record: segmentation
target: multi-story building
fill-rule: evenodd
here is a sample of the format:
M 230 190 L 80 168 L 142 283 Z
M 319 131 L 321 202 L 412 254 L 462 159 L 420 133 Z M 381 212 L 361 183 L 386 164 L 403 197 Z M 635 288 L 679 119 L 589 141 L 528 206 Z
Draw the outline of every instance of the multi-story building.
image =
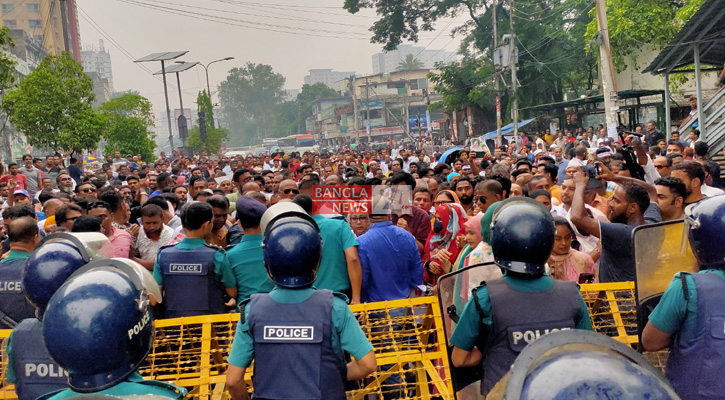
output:
M 334 71 L 331 69 L 310 69 L 308 75 L 304 77 L 304 83 L 309 85 L 313 85 L 317 83 L 323 83 L 329 87 L 332 87 L 334 83 L 338 81 L 349 77 L 356 74 L 353 72 L 344 72 Z
M 92 78 L 94 85 L 94 90 L 95 98 L 93 103 L 93 107 L 97 107 L 109 100 L 110 100 L 112 93 L 108 83 L 107 79 L 101 77 L 98 73 L 94 72 L 86 72 L 87 75 Z
M 105 48 L 102 38 L 99 42 L 99 46 L 96 50 L 95 46 L 87 46 L 81 53 L 81 57 L 83 68 L 86 73 L 93 72 L 97 73 L 102 78 L 108 81 L 108 85 L 112 93 L 114 91 L 112 66 L 110 53 Z
M 23 30 L 38 43 L 42 44 L 43 48 L 50 54 L 61 54 L 64 50 L 69 52 L 80 63 L 80 38 L 78 26 L 77 10 L 75 0 L 4 0 L 0 6 L 0 17 L 4 25 L 11 29 Z
M 313 105 L 313 116 L 307 119 L 307 133 L 315 135 L 319 142 L 325 144 L 336 144 L 349 143 L 356 140 L 377 141 L 407 137 L 428 136 L 431 131 L 435 135 L 440 129 L 440 124 L 444 117 L 441 112 L 427 113 L 428 103 L 441 100 L 441 95 L 429 91 L 427 75 L 430 70 L 421 70 L 403 71 L 356 78 L 353 83 L 354 91 L 350 97 L 317 100 Z M 337 90 L 349 89 L 349 84 L 345 81 L 337 81 L 332 87 Z M 357 106 L 352 99 L 357 98 Z
M 408 55 L 414 55 L 412 56 L 423 64 L 423 68 L 430 69 L 434 68 L 437 62 L 446 62 L 455 60 L 456 53 L 447 51 L 440 49 L 427 49 L 422 47 L 407 45 L 401 45 L 395 50 L 381 53 L 377 53 L 372 56 L 373 70 L 374 74 L 388 73 L 397 71 L 400 63 L 405 60 Z

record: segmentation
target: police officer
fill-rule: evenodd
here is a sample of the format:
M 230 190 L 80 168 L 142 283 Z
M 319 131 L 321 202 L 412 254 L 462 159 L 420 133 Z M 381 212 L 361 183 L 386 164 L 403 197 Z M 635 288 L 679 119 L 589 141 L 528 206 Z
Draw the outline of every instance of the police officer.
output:
M 42 338 L 42 320 L 47 304 L 51 297 L 70 275 L 89 261 L 81 252 L 82 245 L 80 241 L 72 243 L 73 234 L 56 234 L 49 237 L 27 260 L 22 280 L 27 299 L 35 308 L 37 317 L 23 320 L 12 332 L 8 340 L 7 353 L 9 358 L 7 380 L 15 385 L 16 394 L 20 400 L 33 400 L 44 394 L 67 387 L 67 373 L 53 361 L 47 351 Z
M 24 319 L 34 317 L 36 309 L 26 300 L 22 283 L 22 275 L 27 259 L 34 250 L 39 242 L 39 236 L 37 222 L 28 216 L 11 220 L 8 229 L 8 234 L 10 246 L 10 251 L 7 257 L 0 262 L 0 329 L 12 329 Z
M 254 358 L 255 366 L 253 379 L 255 399 L 322 399 L 345 400 L 345 380 L 363 379 L 377 368 L 373 349 L 346 303 L 346 296 L 326 290 L 317 290 L 312 287 L 322 255 L 322 243 L 317 225 L 300 207 L 284 201 L 268 209 L 262 219 L 264 234 L 264 261 L 270 278 L 277 286 L 270 294 L 253 294 L 248 303 L 242 303 L 242 312 L 228 360 L 227 383 L 232 400 L 248 399 L 244 374 Z M 345 364 L 342 350 L 349 352 L 355 360 Z
M 129 260 L 116 259 L 93 262 L 75 273 L 50 299 L 43 320 L 43 337 L 49 354 L 68 374 L 68 389 L 45 395 L 39 399 L 60 400 L 80 394 L 94 394 L 116 396 L 143 395 L 153 395 L 177 399 L 184 398 L 186 391 L 173 385 L 161 382 L 145 380 L 136 372 L 152 348 L 154 331 L 149 298 L 149 293 L 160 293 L 158 287 L 150 276 L 147 280 L 141 274 L 143 268 Z M 125 262 L 129 268 L 120 268 Z
M 500 203 L 493 218 L 491 237 L 492 252 L 497 265 L 505 270 L 503 278 L 485 282 L 474 290 L 450 339 L 453 349 L 451 360 L 455 367 L 474 366 L 483 361 L 483 378 L 481 382 L 481 393 L 485 396 L 510 368 L 517 356 L 525 346 L 548 332 L 570 329 L 592 329 L 587 308 L 575 283 L 555 281 L 545 274 L 545 264 L 553 247 L 555 230 L 551 214 L 540 204 L 528 198 L 513 198 Z
M 157 283 L 162 287 L 166 304 L 166 317 L 171 318 L 222 313 L 226 312 L 225 293 L 233 299 L 237 297 L 236 279 L 223 249 L 207 244 L 204 239 L 212 230 L 213 209 L 208 203 L 193 202 L 182 207 L 180 216 L 183 226 L 187 233 L 185 238 L 176 245 L 162 247 L 158 254 L 153 273 Z M 234 305 L 234 299 L 229 302 Z
M 725 279 L 725 247 L 722 242 L 725 232 L 725 195 L 705 199 L 687 209 L 686 226 L 689 226 L 689 242 L 698 264 L 699 272 L 695 274 L 677 273 L 665 292 L 658 305 L 649 316 L 649 320 L 642 333 L 642 345 L 646 351 L 655 351 L 670 348 L 665 374 L 678 394 L 685 399 L 710 399 L 721 398 L 725 392 L 725 379 L 721 376 L 725 365 Z

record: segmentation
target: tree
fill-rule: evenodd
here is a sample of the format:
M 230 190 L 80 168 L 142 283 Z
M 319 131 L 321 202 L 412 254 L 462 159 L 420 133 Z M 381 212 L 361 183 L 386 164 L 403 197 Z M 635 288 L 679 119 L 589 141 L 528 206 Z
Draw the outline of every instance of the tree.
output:
M 419 60 L 412 54 L 407 54 L 405 60 L 399 62 L 398 66 L 396 70 L 399 71 L 408 71 L 413 70 L 420 69 L 424 68 L 424 64 Z
M 444 96 L 441 101 L 430 105 L 435 109 L 440 109 L 448 113 L 469 107 L 482 108 L 490 108 L 495 106 L 495 88 L 489 78 L 491 74 L 491 65 L 480 59 L 465 58 L 460 64 L 452 63 L 445 65 L 441 65 L 439 73 L 429 73 L 429 79 L 434 86 L 434 90 Z M 488 80 L 489 84 L 479 84 Z
M 118 150 L 123 156 L 140 154 L 144 160 L 154 160 L 154 150 L 156 146 L 154 139 L 155 135 L 150 129 L 154 124 L 154 117 L 149 100 L 137 94 L 126 93 L 102 104 L 97 110 L 104 126 L 104 136 L 107 140 L 103 155 L 111 155 Z
M 666 44 L 670 42 L 681 28 L 703 4 L 705 0 L 683 0 L 679 1 L 663 0 L 651 0 L 647 1 L 631 0 L 607 0 L 606 5 L 608 26 L 612 59 L 618 72 L 623 71 L 629 65 L 636 69 L 640 67 L 637 60 L 641 58 L 641 52 L 647 46 L 654 50 L 661 50 Z M 590 14 L 591 20 L 586 29 L 586 38 L 589 42 L 594 39 L 598 32 L 596 13 L 593 10 Z
M 270 65 L 248 63 L 244 67 L 232 69 L 225 81 L 220 84 L 219 89 L 222 115 L 227 126 L 229 126 L 233 136 L 239 136 L 239 144 L 246 145 L 261 141 L 261 139 L 272 135 L 269 124 L 276 106 L 283 101 L 285 78 L 281 74 L 275 73 Z
M 565 92 L 575 97 L 592 89 L 591 78 L 595 70 L 594 58 L 585 52 L 584 30 L 590 19 L 588 13 L 594 3 L 587 0 L 560 0 L 553 2 L 530 0 L 517 0 L 514 13 L 516 45 L 519 51 L 517 96 L 520 107 L 563 101 Z M 385 50 L 393 50 L 404 40 L 417 41 L 419 32 L 435 30 L 435 21 L 445 17 L 467 16 L 465 22 L 453 30 L 454 34 L 464 36 L 459 52 L 466 58 L 482 59 L 488 73 L 469 74 L 468 78 L 476 80 L 468 83 L 468 88 L 454 85 L 450 89 L 460 88 L 460 92 L 447 99 L 464 98 L 469 95 L 469 88 L 490 87 L 493 81 L 492 68 L 493 41 L 492 34 L 494 0 L 346 0 L 343 7 L 353 14 L 363 8 L 374 8 L 379 16 L 370 29 L 373 33 L 372 42 L 382 44 Z M 510 2 L 497 1 L 497 20 L 499 43 L 502 35 L 510 33 Z M 510 103 L 511 92 L 503 88 L 501 95 L 504 104 Z M 501 73 L 503 77 L 510 88 L 510 73 Z M 440 84 L 456 81 L 443 78 Z M 446 108 L 455 104 L 449 103 Z
M 16 61 L 10 56 L 8 51 L 2 51 L 0 54 L 0 93 L 4 94 L 15 82 L 14 66 L 16 65 Z M 12 159 L 12 133 L 7 127 L 8 115 L 3 111 L 0 115 L 0 134 L 3 138 L 2 143 L 4 150 L 5 156 L 8 160 Z M 9 35 L 10 31 L 6 25 L 0 28 L 0 47 L 6 49 L 14 47 L 14 43 Z
M 10 117 L 10 122 L 23 132 L 31 145 L 55 149 L 62 148 L 66 150 L 72 149 L 76 151 L 96 149 L 103 133 L 102 121 L 91 106 L 94 98 L 92 79 L 83 73 L 83 67 L 67 53 L 60 55 L 49 55 L 44 58 L 38 67 L 18 84 L 17 88 L 10 90 L 6 95 L 2 106 Z
M 189 132 L 188 145 L 196 151 L 202 152 L 206 150 L 209 154 L 220 152 L 222 141 L 226 139 L 228 135 L 228 131 L 223 128 L 216 128 L 214 125 L 214 120 L 213 107 L 210 99 L 205 90 L 198 93 L 197 99 L 198 111 L 205 113 L 206 126 L 207 134 L 207 138 L 205 142 L 201 141 L 199 126 L 196 126 Z

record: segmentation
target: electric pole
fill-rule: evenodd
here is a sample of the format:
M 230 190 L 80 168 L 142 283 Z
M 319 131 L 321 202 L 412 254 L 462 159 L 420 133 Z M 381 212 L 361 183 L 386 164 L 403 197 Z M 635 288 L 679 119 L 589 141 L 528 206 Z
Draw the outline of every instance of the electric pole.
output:
M 514 12 L 514 1 L 510 0 L 510 36 L 511 34 L 510 43 L 511 44 L 509 54 L 510 60 L 509 65 L 511 68 L 512 80 L 511 84 L 512 88 L 512 117 L 514 140 L 515 141 L 518 135 L 518 113 L 517 90 L 517 58 L 514 53 L 516 48 L 515 39 L 513 14 Z
M 366 87 L 366 131 L 369 139 L 370 141 L 371 133 L 370 117 L 369 96 L 369 91 L 368 76 L 365 77 Z
M 358 102 L 356 92 L 357 87 L 356 84 L 356 76 L 352 76 L 351 88 L 353 99 L 353 103 L 354 123 L 354 127 L 356 135 L 356 137 L 359 136 L 357 132 L 358 132 L 359 128 L 358 113 Z
M 494 78 L 494 82 L 496 94 L 496 111 L 497 133 L 497 143 L 500 147 L 502 144 L 501 117 L 500 90 L 499 71 L 496 71 Z M 494 0 L 493 5 L 492 13 L 493 31 L 493 54 L 495 54 L 495 50 L 498 46 L 497 27 L 497 2 L 498 1 Z
M 603 0 L 596 0 L 596 10 L 599 32 L 599 36 L 601 40 L 600 47 L 600 59 L 602 90 L 605 106 L 605 113 L 607 129 L 607 135 L 614 140 L 618 140 L 616 129 L 617 125 L 618 97 L 616 85 L 614 78 L 615 74 L 611 55 L 605 1 Z

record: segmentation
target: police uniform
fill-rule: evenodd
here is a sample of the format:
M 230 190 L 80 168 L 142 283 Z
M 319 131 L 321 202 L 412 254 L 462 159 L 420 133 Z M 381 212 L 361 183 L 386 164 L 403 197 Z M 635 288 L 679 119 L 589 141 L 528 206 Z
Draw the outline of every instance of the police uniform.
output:
M 587 308 L 575 283 L 556 281 L 545 275 L 545 264 L 554 245 L 555 227 L 550 212 L 531 198 L 511 198 L 500 203 L 493 215 L 491 226 L 491 246 L 495 263 L 505 270 L 503 278 L 485 282 L 474 290 L 449 341 L 455 347 L 465 352 L 470 352 L 476 344 L 483 355 L 481 393 L 486 395 L 509 370 L 517 356 L 526 346 L 545 334 L 555 331 L 577 329 L 592 329 Z M 454 349 L 455 360 L 459 360 L 458 350 Z
M 345 399 L 344 384 L 346 377 L 346 366 L 343 356 L 343 350 L 349 353 L 357 360 L 374 350 L 348 306 L 344 295 L 334 294 L 329 290 L 301 289 L 287 289 L 278 287 L 268 294 L 254 294 L 249 302 L 243 306 L 244 316 L 238 326 L 228 360 L 230 364 L 243 368 L 249 367 L 254 359 L 254 399 L 306 398 Z
M 55 392 L 67 386 L 67 372 L 52 359 L 44 345 L 42 337 L 43 333 L 42 322 L 36 318 L 30 318 L 24 320 L 14 329 L 9 337 L 6 350 L 8 355 L 8 366 L 6 378 L 8 382 L 15 384 L 15 390 L 19 400 L 33 400 L 50 392 Z
M 176 245 L 162 247 L 159 251 L 153 273 L 155 279 L 159 286 L 163 286 L 165 294 L 166 310 L 165 317 L 170 318 L 222 313 L 227 312 L 224 299 L 225 288 L 236 287 L 236 280 L 223 249 L 205 243 L 204 239 L 195 239 L 185 238 Z
M 138 372 L 134 372 L 125 380 L 108 389 L 92 393 L 96 395 L 121 396 L 148 395 L 160 396 L 180 400 L 184 398 L 186 394 L 186 390 L 180 389 L 173 385 L 163 382 L 150 380 L 150 381 L 145 380 Z M 36 400 L 60 400 L 85 394 L 68 388 L 60 391 L 47 394 Z
M 681 273 L 677 274 L 663 295 L 660 302 L 649 317 L 649 321 L 658 329 L 674 337 L 666 367 L 665 374 L 678 394 L 687 399 L 708 399 L 721 398 L 725 390 L 725 381 L 722 377 L 722 371 L 725 366 L 725 316 L 722 310 L 725 305 L 725 271 L 712 269 L 693 274 Z
M 476 297 L 472 297 L 466 305 L 458 323 L 450 339 L 450 344 L 467 351 L 471 351 L 476 343 L 485 343 L 485 349 L 480 349 L 484 355 L 483 364 L 484 375 L 481 384 L 481 392 L 486 395 L 506 373 L 525 346 L 547 333 L 559 330 L 580 329 L 593 330 L 586 306 L 576 285 L 571 282 L 556 281 L 547 276 L 531 279 L 523 279 L 507 272 L 503 278 L 491 281 L 475 289 Z
M 31 254 L 27 252 L 18 250 L 11 250 L 8 256 L 0 262 L 0 329 L 12 329 L 24 319 L 35 317 L 35 308 L 26 300 L 22 283 L 22 275 L 26 261 Z

